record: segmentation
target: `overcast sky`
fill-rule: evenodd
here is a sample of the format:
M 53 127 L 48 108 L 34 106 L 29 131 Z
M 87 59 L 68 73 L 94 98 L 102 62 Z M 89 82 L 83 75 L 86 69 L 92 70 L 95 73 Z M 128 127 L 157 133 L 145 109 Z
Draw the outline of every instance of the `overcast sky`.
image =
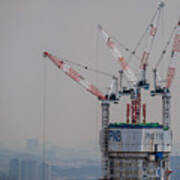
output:
M 103 25 L 104 29 L 117 39 L 128 47 L 133 49 L 149 22 L 157 7 L 157 0 L 46 0 L 0 0 L 0 20 L 1 24 L 0 35 L 0 93 L 0 142 L 6 144 L 22 144 L 24 139 L 36 137 L 42 140 L 42 132 L 43 96 L 44 92 L 43 83 L 43 73 L 44 61 L 46 61 L 47 72 L 46 121 L 46 140 L 56 144 L 61 147 L 87 147 L 96 142 L 101 121 L 100 117 L 100 105 L 96 98 L 91 95 L 80 87 L 56 68 L 49 60 L 42 57 L 43 50 L 47 50 L 55 55 L 65 57 L 75 62 L 80 63 L 114 74 L 118 75 L 118 65 L 113 59 L 100 38 L 97 34 L 97 24 Z M 155 62 L 160 54 L 159 50 L 166 41 L 179 17 L 180 0 L 168 0 L 162 14 L 161 27 L 159 34 L 159 39 L 150 60 L 151 64 Z M 174 142 L 177 144 L 180 140 L 180 128 L 179 113 L 180 101 L 179 91 L 180 85 L 180 64 L 178 61 L 176 75 L 172 90 L 172 128 L 174 131 Z M 148 120 L 161 122 L 161 98 L 149 99 L 149 93 L 144 93 L 147 102 Z M 125 121 L 125 114 L 126 98 L 122 98 L 121 103 L 113 107 L 111 113 L 111 121 Z M 95 83 L 103 92 L 108 85 L 111 79 L 98 76 L 98 82 L 95 73 L 88 73 L 81 70 L 79 71 L 91 82 Z M 129 64 L 135 69 L 132 64 L 138 64 L 137 59 L 135 63 Z M 160 73 L 165 75 L 166 71 Z

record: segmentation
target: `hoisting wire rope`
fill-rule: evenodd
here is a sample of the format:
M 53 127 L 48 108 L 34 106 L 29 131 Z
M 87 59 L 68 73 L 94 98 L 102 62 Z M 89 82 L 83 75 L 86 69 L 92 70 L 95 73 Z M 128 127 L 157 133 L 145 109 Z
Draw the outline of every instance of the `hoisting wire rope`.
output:
M 99 131 L 98 124 L 98 108 L 99 104 L 96 100 L 95 112 L 96 110 L 96 118 L 95 116 L 96 121 L 96 125 L 95 132 L 96 130 L 95 134 L 96 138 L 95 136 L 96 142 L 95 141 L 96 153 L 97 151 L 96 156 L 96 160 L 98 163 L 98 129 Z M 98 48 L 99 38 L 99 34 L 97 30 L 96 35 L 96 44 L 95 48 L 96 48 L 95 52 L 96 68 L 97 70 L 99 67 L 99 55 Z M 98 84 L 99 80 L 97 71 L 95 72 L 96 80 L 96 86 L 98 86 Z M 96 171 L 96 179 L 98 179 L 98 168 Z
M 144 32 L 137 43 L 134 49 L 131 54 L 128 58 L 127 63 L 129 64 L 132 59 L 132 58 L 136 53 L 137 49 L 139 48 L 142 43 L 142 42 L 144 39 L 146 34 L 151 26 L 151 25 L 155 18 L 159 10 L 160 6 L 159 6 L 155 12 L 153 16 L 150 21 L 150 22 L 146 28 Z
M 130 54 L 134 54 L 134 57 L 139 60 L 141 58 L 137 55 L 133 53 L 135 52 L 133 51 L 129 48 L 126 46 L 116 38 L 114 37 L 111 38 L 115 40 L 116 43 L 117 41 L 117 45 L 122 48 L 124 49 L 124 51 L 128 52 Z
M 169 46 L 172 40 L 174 34 L 177 28 L 177 25 L 175 26 L 174 27 L 167 42 L 164 49 L 163 50 L 158 60 L 153 68 L 153 69 L 157 69 L 162 61 L 167 51 L 167 49 Z
M 42 121 L 43 125 L 42 134 L 42 172 L 43 180 L 45 180 L 46 168 L 45 169 L 46 165 L 46 104 L 47 88 L 47 64 L 45 60 L 43 63 L 43 94 L 42 101 L 43 105 L 42 110 Z
M 160 23 L 161 13 L 161 8 L 159 11 L 157 22 L 157 30 L 158 28 Z M 155 38 L 154 36 L 151 44 L 151 45 L 149 54 L 151 54 L 152 50 L 152 47 L 155 40 Z M 152 64 L 151 67 L 152 69 Z M 150 56 L 151 55 L 149 55 L 149 56 Z
M 88 66 L 78 63 L 74 62 L 62 57 L 59 58 L 66 62 L 70 64 L 74 65 L 83 69 L 89 71 L 101 74 L 105 76 L 111 77 L 112 79 L 113 75 L 112 74 L 102 71 L 101 71 L 97 69 L 92 68 Z

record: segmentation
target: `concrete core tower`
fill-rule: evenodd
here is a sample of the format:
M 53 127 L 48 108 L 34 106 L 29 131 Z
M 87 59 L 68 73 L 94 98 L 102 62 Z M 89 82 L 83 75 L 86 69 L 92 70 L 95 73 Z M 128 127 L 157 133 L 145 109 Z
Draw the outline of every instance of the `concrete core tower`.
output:
M 108 113 L 109 103 L 102 103 L 102 119 L 103 127 L 100 133 L 100 141 L 102 156 L 102 168 L 103 178 L 100 180 L 168 180 L 170 172 L 169 155 L 171 151 L 172 133 L 171 129 L 166 129 L 161 125 L 157 123 L 136 124 L 120 123 L 109 123 L 109 111 Z

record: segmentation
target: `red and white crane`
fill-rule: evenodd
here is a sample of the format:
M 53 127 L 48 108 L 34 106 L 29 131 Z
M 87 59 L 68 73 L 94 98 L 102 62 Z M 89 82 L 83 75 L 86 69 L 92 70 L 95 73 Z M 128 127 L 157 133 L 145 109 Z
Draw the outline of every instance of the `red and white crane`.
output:
M 107 143 L 108 141 L 108 134 L 109 114 L 109 110 L 110 102 L 112 102 L 116 103 L 118 99 L 117 100 L 116 95 L 118 92 L 117 78 L 114 76 L 113 75 L 113 80 L 111 85 L 110 88 L 108 95 L 103 95 L 103 93 L 99 90 L 92 84 L 85 80 L 83 76 L 81 76 L 78 72 L 73 69 L 62 59 L 60 59 L 47 52 L 44 52 L 44 57 L 48 57 L 54 64 L 68 76 L 72 79 L 79 84 L 88 91 L 95 96 L 98 97 L 99 100 L 101 100 L 102 114 L 102 118 L 103 138 L 103 143 L 104 145 L 102 151 L 103 156 L 102 157 L 102 166 L 103 176 L 106 177 L 108 176 L 107 168 L 108 166 L 108 155 L 107 157 L 108 147 Z
M 98 28 L 101 33 L 104 40 L 108 48 L 110 49 L 113 56 L 118 62 L 123 70 L 125 75 L 127 79 L 130 84 L 131 88 L 135 88 L 136 84 L 137 84 L 137 79 L 134 73 L 129 66 L 125 60 L 125 59 L 122 54 L 120 50 L 117 48 L 116 44 L 110 36 L 106 33 L 101 25 L 98 25 Z
M 137 89 L 138 91 L 137 82 L 138 84 L 137 78 L 135 74 L 130 67 L 123 56 L 121 52 L 117 47 L 116 43 L 113 40 L 105 31 L 101 25 L 98 25 L 98 28 L 107 46 L 110 50 L 113 56 L 117 61 L 120 65 L 127 80 L 130 86 L 129 90 L 124 92 L 119 92 L 120 96 L 129 94 L 131 97 L 131 112 L 132 122 L 135 123 L 138 121 L 140 121 L 140 115 L 137 110 L 137 103 L 139 100 L 139 95 Z M 128 110 L 127 114 L 129 114 L 129 106 L 126 107 L 128 107 L 127 112 Z M 128 122 L 130 121 L 128 120 L 127 120 Z M 127 119 L 129 119 L 128 117 Z
M 174 39 L 173 48 L 171 53 L 171 57 L 169 63 L 167 75 L 165 88 L 166 87 L 168 89 L 170 89 L 173 79 L 175 75 L 176 67 L 177 57 L 180 52 L 180 19 L 177 26 L 176 34 Z
M 44 56 L 47 57 L 60 69 L 68 76 L 84 88 L 92 94 L 97 97 L 101 100 L 105 100 L 106 98 L 101 91 L 97 89 L 94 85 L 90 83 L 82 76 L 69 65 L 63 61 L 64 60 L 59 59 L 51 54 L 47 52 L 44 52 Z
M 135 74 L 126 61 L 121 52 L 117 47 L 116 43 L 113 40 L 104 30 L 101 25 L 98 25 L 98 28 L 108 48 L 110 49 L 113 56 L 119 63 L 122 69 L 121 74 L 122 76 L 122 70 L 130 86 L 128 90 L 122 91 L 119 92 L 119 96 L 124 95 L 130 94 L 131 96 L 131 114 L 132 122 L 135 123 L 140 123 L 141 121 L 141 88 L 148 89 L 149 85 L 146 81 L 146 72 L 148 60 L 150 55 L 155 37 L 157 30 L 159 22 L 160 15 L 161 9 L 165 6 L 164 2 L 160 2 L 154 16 L 153 17 L 151 22 L 146 31 L 149 32 L 149 37 L 144 51 L 141 59 L 140 68 L 140 78 L 138 79 Z M 143 114 L 147 114 L 145 112 L 145 105 L 143 105 Z M 126 114 L 129 114 L 129 104 L 127 109 L 128 113 Z M 134 50 L 132 54 L 136 55 Z
M 159 4 L 154 16 L 147 30 L 149 31 L 147 31 L 149 35 L 146 46 L 145 47 L 140 63 L 140 79 L 138 79 L 137 88 L 137 97 L 135 102 L 133 103 L 135 104 L 134 111 L 134 116 L 132 116 L 136 123 L 136 118 L 138 122 L 141 122 L 141 88 L 148 89 L 149 89 L 149 85 L 146 79 L 147 67 L 150 56 L 157 31 L 158 29 L 161 12 L 162 8 L 164 8 L 165 4 L 162 0 Z M 144 118 L 143 121 L 145 124 L 146 120 L 146 116 L 145 118 L 146 112 L 146 106 L 147 105 L 143 104 L 143 114 Z
M 170 56 L 168 68 L 166 77 L 165 84 L 164 86 L 160 85 L 157 85 L 157 69 L 160 63 L 161 62 L 157 62 L 155 67 L 154 70 L 154 86 L 155 90 L 151 91 L 151 95 L 153 96 L 158 95 L 162 95 L 162 102 L 163 106 L 162 113 L 163 124 L 165 128 L 169 128 L 170 126 L 170 101 L 171 97 L 170 90 L 175 74 L 176 68 L 176 63 L 178 59 L 179 57 L 180 59 L 180 18 L 177 24 L 174 29 L 175 31 L 175 35 L 173 43 L 173 47 L 171 52 L 171 56 Z M 162 53 L 161 58 L 157 61 L 161 61 L 164 56 L 164 55 L 166 52 L 167 46 L 166 46 Z M 170 42 L 168 41 L 167 45 L 169 45 Z
M 148 28 L 149 37 L 141 59 L 139 68 L 140 72 L 140 78 L 137 77 L 124 57 L 121 52 L 117 47 L 116 43 L 105 31 L 101 25 L 98 25 L 98 28 L 107 46 L 110 50 L 113 56 L 121 66 L 120 77 L 120 89 L 118 86 L 118 79 L 113 75 L 113 80 L 109 90 L 108 94 L 103 94 L 100 90 L 90 83 L 81 75 L 70 66 L 65 59 L 57 57 L 47 52 L 44 52 L 44 56 L 49 58 L 54 64 L 68 76 L 101 101 L 102 113 L 102 134 L 103 138 L 101 138 L 102 142 L 101 150 L 102 152 L 102 170 L 103 178 L 106 179 L 108 178 L 108 169 L 109 165 L 108 154 L 108 137 L 109 115 L 109 110 L 110 102 L 117 103 L 122 95 L 130 95 L 131 99 L 131 105 L 127 103 L 127 123 L 131 123 L 129 117 L 131 112 L 131 120 L 133 124 L 140 123 L 141 121 L 141 110 L 143 115 L 143 123 L 146 124 L 146 104 L 141 105 L 141 88 L 148 89 L 148 84 L 146 81 L 146 74 L 148 62 L 157 30 L 158 28 L 160 12 L 164 6 L 164 2 L 161 2 Z M 162 95 L 163 105 L 163 124 L 164 128 L 170 128 L 170 89 L 175 74 L 177 57 L 180 53 L 180 19 L 175 29 L 176 34 L 174 40 L 171 56 L 169 63 L 166 81 L 164 87 L 160 86 L 157 86 L 156 77 L 157 69 L 159 62 L 154 71 L 155 73 L 154 77 L 155 90 L 150 92 L 152 96 L 158 95 Z M 122 71 L 128 83 L 129 87 L 126 89 L 122 88 Z M 162 54 L 163 57 L 165 53 L 165 49 Z M 132 53 L 134 56 L 136 52 L 132 51 Z
M 146 81 L 146 74 L 148 62 L 153 45 L 155 37 L 157 33 L 160 17 L 161 12 L 162 8 L 166 5 L 165 4 L 164 2 L 160 2 L 159 7 L 158 5 L 157 11 L 156 11 L 151 23 L 149 24 L 148 31 L 149 35 L 148 40 L 143 53 L 140 64 L 140 78 L 138 84 L 139 86 L 146 87 L 146 86 L 149 87 L 149 85 Z

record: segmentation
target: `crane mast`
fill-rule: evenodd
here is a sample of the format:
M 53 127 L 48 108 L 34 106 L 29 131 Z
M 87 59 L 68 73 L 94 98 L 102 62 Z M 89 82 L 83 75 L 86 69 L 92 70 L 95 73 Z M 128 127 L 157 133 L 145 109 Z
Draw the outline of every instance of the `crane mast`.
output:
M 102 117 L 102 128 L 100 141 L 103 141 L 99 143 L 102 144 L 101 149 L 102 155 L 101 153 L 102 158 L 101 159 L 102 161 L 101 166 L 102 174 L 103 178 L 107 179 L 108 177 L 108 173 L 109 175 L 108 170 L 109 165 L 108 152 L 108 148 L 109 148 L 108 144 L 108 140 L 109 134 L 108 135 L 109 119 L 109 114 L 110 116 L 109 112 L 110 104 L 108 101 L 104 101 L 101 103 L 101 107 L 102 113 L 101 111 Z

